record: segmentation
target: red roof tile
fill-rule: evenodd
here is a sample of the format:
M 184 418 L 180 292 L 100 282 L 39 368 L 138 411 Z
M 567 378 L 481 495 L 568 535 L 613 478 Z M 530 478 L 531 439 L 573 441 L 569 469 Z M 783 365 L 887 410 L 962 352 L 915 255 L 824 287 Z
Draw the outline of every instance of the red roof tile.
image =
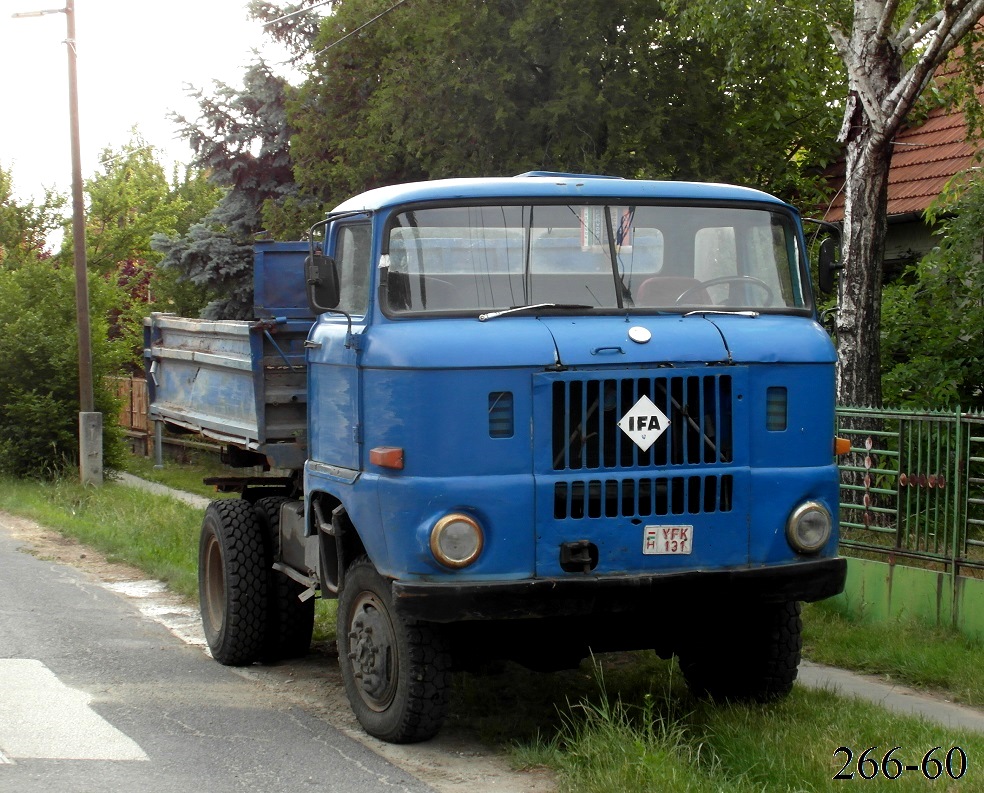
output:
M 981 144 L 968 142 L 964 113 L 938 108 L 930 112 L 925 122 L 917 127 L 904 128 L 896 137 L 889 180 L 889 216 L 923 212 L 943 190 L 953 176 L 971 166 Z M 843 187 L 845 167 L 843 159 L 830 168 L 830 180 L 837 192 L 825 214 L 825 219 L 836 222 L 843 219 L 844 200 Z M 977 91 L 979 99 L 984 103 L 984 87 Z

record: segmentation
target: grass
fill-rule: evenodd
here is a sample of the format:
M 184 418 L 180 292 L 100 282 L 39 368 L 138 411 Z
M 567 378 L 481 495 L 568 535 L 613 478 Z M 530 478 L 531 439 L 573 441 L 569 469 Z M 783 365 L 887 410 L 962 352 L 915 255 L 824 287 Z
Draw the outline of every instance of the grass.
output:
M 919 765 L 929 749 L 960 746 L 970 759 L 970 771 L 960 783 L 943 778 L 930 783 L 910 771 L 890 783 L 893 789 L 984 790 L 984 774 L 977 767 L 984 754 L 984 735 L 952 730 L 894 714 L 865 703 L 799 687 L 784 701 L 768 706 L 718 705 L 690 697 L 674 661 L 662 661 L 649 652 L 599 656 L 573 671 L 543 675 L 509 664 L 485 674 L 456 673 L 448 730 L 470 732 L 489 744 L 507 747 L 518 766 L 547 766 L 555 771 L 561 790 L 577 793 L 664 791 L 842 791 L 845 782 L 832 779 L 847 758 L 836 750 L 843 745 L 854 751 L 854 783 L 865 782 L 857 775 L 857 761 L 864 750 L 874 745 L 879 762 L 893 746 L 904 763 Z M 134 564 L 193 601 L 197 593 L 197 546 L 202 511 L 171 498 L 152 495 L 109 480 L 102 488 L 85 488 L 73 482 L 36 483 L 1 480 L 0 510 L 24 515 L 101 550 L 111 558 Z M 824 603 L 805 608 L 805 654 L 814 660 L 887 677 L 974 705 L 984 705 L 984 674 L 980 644 L 952 632 L 911 623 L 869 624 L 860 622 Z M 334 631 L 334 603 L 319 601 L 317 636 L 330 639 Z M 881 777 L 868 783 L 877 789 L 889 783 Z
M 159 469 L 155 467 L 153 458 L 132 455 L 127 459 L 126 472 L 147 480 L 180 490 L 211 498 L 216 498 L 236 495 L 217 492 L 216 487 L 203 484 L 203 478 L 217 476 L 242 475 L 242 470 L 223 465 L 214 454 L 191 451 L 186 453 L 181 461 L 177 462 L 172 459 L 165 459 L 163 467 Z
M 969 757 L 970 770 L 959 784 L 944 776 L 930 784 L 920 773 L 904 772 L 891 789 L 916 790 L 934 784 L 941 790 L 984 790 L 984 775 L 976 765 L 984 748 L 984 735 L 945 728 L 885 711 L 877 706 L 826 692 L 797 687 L 789 697 L 772 705 L 722 705 L 692 698 L 673 662 L 656 660 L 650 652 L 601 656 L 584 663 L 579 670 L 540 676 L 512 667 L 497 675 L 456 675 L 451 725 L 460 730 L 477 729 L 487 741 L 510 743 L 513 762 L 520 767 L 547 766 L 556 772 L 561 790 L 570 793 L 640 793 L 652 791 L 675 793 L 844 790 L 844 781 L 833 779 L 848 758 L 837 750 L 844 745 L 853 751 L 854 783 L 863 782 L 856 765 L 863 751 L 874 745 L 879 765 L 890 748 L 902 747 L 892 755 L 908 765 L 920 765 L 926 753 L 935 746 L 945 747 L 933 757 L 942 761 L 948 748 L 959 745 Z M 879 790 L 888 783 L 879 770 L 879 779 L 867 782 Z

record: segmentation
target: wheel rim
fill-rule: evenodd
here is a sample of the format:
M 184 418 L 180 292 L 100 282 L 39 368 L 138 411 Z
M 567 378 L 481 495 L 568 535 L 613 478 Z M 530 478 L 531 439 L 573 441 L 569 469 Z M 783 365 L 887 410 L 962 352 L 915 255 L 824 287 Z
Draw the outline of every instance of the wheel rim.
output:
M 348 635 L 349 639 L 349 653 L 357 690 L 361 698 L 370 709 L 380 713 L 388 708 L 394 699 L 398 683 L 399 658 L 395 630 L 386 608 L 379 598 L 372 592 L 362 592 L 357 598 L 352 611 Z
M 223 573 L 223 564 L 220 545 L 217 537 L 213 533 L 207 539 L 203 563 L 204 571 L 204 603 L 207 613 L 208 622 L 215 634 L 221 632 L 224 622 L 225 600 L 225 585 Z

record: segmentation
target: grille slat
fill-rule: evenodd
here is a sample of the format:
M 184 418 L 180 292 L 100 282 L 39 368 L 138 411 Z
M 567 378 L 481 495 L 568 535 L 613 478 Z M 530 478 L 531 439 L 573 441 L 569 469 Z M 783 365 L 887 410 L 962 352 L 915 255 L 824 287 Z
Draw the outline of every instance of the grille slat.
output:
M 554 471 L 611 470 L 704 464 L 720 465 L 732 462 L 732 385 L 730 375 L 676 375 L 628 379 L 603 378 L 554 381 L 552 395 L 552 457 Z M 670 425 L 660 438 L 646 451 L 641 450 L 617 427 L 617 423 L 642 396 L 647 396 L 670 419 Z
M 729 475 L 696 476 L 577 480 L 566 482 L 559 482 L 554 485 L 554 518 L 559 520 L 610 517 L 641 517 L 730 512 L 733 504 L 733 477 Z

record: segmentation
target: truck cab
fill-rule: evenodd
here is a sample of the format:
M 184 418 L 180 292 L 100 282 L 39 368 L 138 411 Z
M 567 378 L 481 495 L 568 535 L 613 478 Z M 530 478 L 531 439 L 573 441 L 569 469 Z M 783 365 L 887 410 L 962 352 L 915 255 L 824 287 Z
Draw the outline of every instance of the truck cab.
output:
M 422 740 L 436 733 L 446 712 L 450 669 L 492 657 L 508 657 L 544 670 L 574 664 L 593 650 L 648 649 L 677 657 L 690 686 L 719 698 L 770 700 L 791 690 L 800 656 L 800 603 L 836 595 L 844 587 L 845 561 L 837 556 L 838 475 L 834 455 L 834 348 L 817 317 L 800 217 L 794 208 L 765 193 L 735 186 L 629 180 L 569 174 L 531 174 L 513 178 L 442 180 L 375 189 L 344 202 L 314 229 L 304 277 L 313 318 L 303 344 L 307 417 L 303 466 L 255 531 L 270 534 L 263 562 L 291 586 L 291 595 L 337 597 L 339 657 L 350 703 L 367 731 L 388 741 Z M 223 580 L 224 518 L 206 515 L 202 565 Z M 203 581 L 203 600 L 222 623 L 229 585 Z M 265 620 L 283 624 L 294 605 L 267 607 Z

